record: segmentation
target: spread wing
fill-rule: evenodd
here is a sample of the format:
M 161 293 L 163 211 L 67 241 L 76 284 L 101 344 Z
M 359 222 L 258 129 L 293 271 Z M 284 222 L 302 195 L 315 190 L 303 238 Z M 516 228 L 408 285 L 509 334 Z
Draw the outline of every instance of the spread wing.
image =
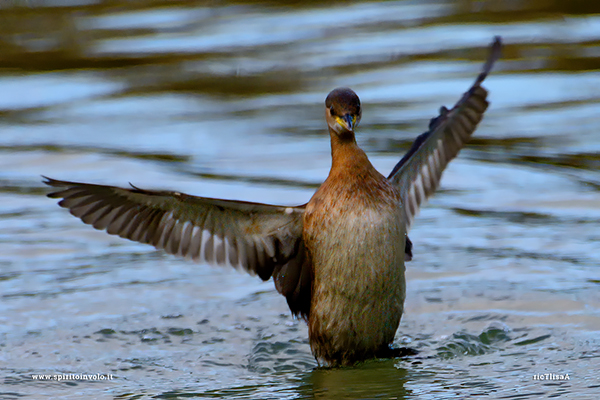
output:
M 277 290 L 286 297 L 293 313 L 307 317 L 310 304 L 311 271 L 306 259 L 302 235 L 304 206 L 294 207 L 277 206 L 239 201 L 223 200 L 192 196 L 177 192 L 144 190 L 134 187 L 127 189 L 116 187 L 54 180 L 46 177 L 44 183 L 58 189 L 47 196 L 53 198 L 61 198 L 58 204 L 86 223 L 97 229 L 135 241 L 149 244 L 168 253 L 210 263 L 241 268 L 266 280 L 273 276 Z
M 419 210 L 420 205 L 435 192 L 439 184 L 444 169 L 466 143 L 476 128 L 488 106 L 487 97 L 487 91 L 481 85 L 500 55 L 501 45 L 500 37 L 496 37 L 491 47 L 490 54 L 481 72 L 471 87 L 455 105 L 451 110 L 442 106 L 439 116 L 431 120 L 428 131 L 418 136 L 409 150 L 392 171 L 388 178 L 400 191 L 404 203 L 405 219 L 408 228 Z

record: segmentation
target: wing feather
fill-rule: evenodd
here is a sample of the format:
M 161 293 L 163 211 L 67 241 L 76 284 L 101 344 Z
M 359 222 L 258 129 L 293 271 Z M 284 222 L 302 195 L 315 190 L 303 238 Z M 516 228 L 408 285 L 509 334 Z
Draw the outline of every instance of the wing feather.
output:
M 407 153 L 394 168 L 388 178 L 400 191 L 404 205 L 405 221 L 409 228 L 422 203 L 434 193 L 438 186 L 443 172 L 448 164 L 458 153 L 471 137 L 488 106 L 487 90 L 480 86 L 491 70 L 494 63 L 500 56 L 501 44 L 500 38 L 496 37 L 491 47 L 490 54 L 481 72 L 473 84 L 452 109 L 441 108 L 439 116 L 431 120 L 428 131 L 418 136 Z
M 94 228 L 135 241 L 152 245 L 169 253 L 190 259 L 243 269 L 266 280 L 274 276 L 277 290 L 286 297 L 293 313 L 308 318 L 310 302 L 311 282 L 304 278 L 308 273 L 302 269 L 310 269 L 302 242 L 302 218 L 305 206 L 289 207 L 197 197 L 175 192 L 145 190 L 135 187 L 127 189 L 117 187 L 62 181 L 46 178 L 45 183 L 57 190 L 47 195 L 52 198 L 60 198 L 59 205 Z

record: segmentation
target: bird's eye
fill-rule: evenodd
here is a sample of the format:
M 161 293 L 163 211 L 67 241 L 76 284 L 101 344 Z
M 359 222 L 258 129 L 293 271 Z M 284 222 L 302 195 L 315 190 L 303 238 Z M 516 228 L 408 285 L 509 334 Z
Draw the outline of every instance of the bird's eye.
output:
M 333 117 L 335 114 L 334 107 L 332 106 L 328 109 L 330 110 L 330 113 Z

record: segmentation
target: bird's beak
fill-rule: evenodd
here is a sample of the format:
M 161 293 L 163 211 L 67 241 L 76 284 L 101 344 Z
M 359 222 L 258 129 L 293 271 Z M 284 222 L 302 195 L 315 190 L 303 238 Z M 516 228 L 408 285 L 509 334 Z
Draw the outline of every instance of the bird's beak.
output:
M 355 118 L 350 114 L 345 114 L 344 116 L 336 118 L 339 125 L 343 127 L 347 130 L 352 132 L 355 125 Z

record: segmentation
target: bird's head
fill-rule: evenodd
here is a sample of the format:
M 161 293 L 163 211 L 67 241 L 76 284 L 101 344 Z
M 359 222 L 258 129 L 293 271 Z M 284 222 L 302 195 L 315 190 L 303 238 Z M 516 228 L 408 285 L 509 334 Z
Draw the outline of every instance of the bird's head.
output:
M 329 128 L 339 136 L 343 136 L 349 133 L 353 133 L 360 121 L 362 112 L 359 98 L 354 91 L 348 88 L 337 88 L 330 92 L 325 101 L 326 111 L 326 118 Z

